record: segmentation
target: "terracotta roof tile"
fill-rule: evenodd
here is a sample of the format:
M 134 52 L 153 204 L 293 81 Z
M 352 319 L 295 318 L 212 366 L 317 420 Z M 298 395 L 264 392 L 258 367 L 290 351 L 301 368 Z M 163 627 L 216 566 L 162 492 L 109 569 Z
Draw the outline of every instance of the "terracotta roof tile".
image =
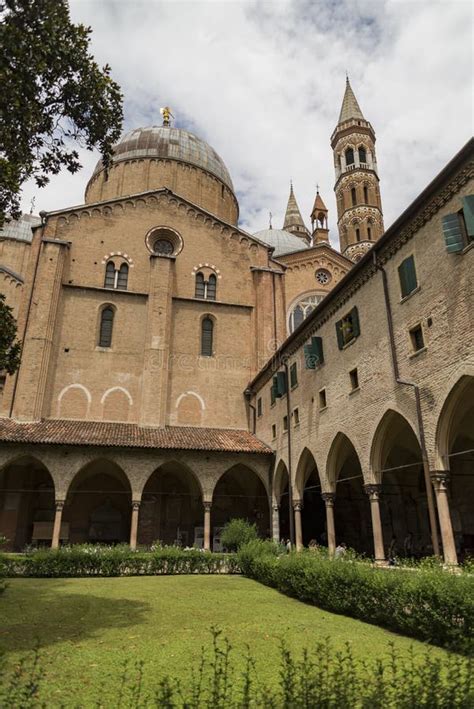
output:
M 137 448 L 178 449 L 257 453 L 271 453 L 271 449 L 253 435 L 244 430 L 186 427 L 167 427 L 161 428 L 141 427 L 136 424 L 122 423 L 47 419 L 31 423 L 24 423 L 6 418 L 0 418 L 0 442 L 27 443 L 111 446 Z

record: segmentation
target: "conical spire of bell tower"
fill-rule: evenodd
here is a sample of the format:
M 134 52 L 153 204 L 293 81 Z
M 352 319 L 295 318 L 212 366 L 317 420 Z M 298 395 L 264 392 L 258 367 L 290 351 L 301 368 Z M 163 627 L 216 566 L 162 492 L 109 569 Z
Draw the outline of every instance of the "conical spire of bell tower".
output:
M 304 223 L 303 219 L 294 194 L 292 182 L 290 184 L 290 193 L 287 206 L 283 227 L 284 230 L 302 238 L 306 241 L 310 241 L 310 235 L 308 230 Z
M 328 213 L 326 206 L 319 193 L 319 186 L 317 186 L 317 191 L 311 215 L 313 243 L 329 242 Z
M 360 108 L 357 100 L 350 84 L 349 77 L 346 75 L 346 86 L 338 122 L 339 124 L 350 119 L 365 119 Z

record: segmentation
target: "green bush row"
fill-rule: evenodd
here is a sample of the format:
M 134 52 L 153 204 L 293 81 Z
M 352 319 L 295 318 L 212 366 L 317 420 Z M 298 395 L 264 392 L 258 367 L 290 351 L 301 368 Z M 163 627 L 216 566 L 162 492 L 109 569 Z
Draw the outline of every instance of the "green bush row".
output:
M 69 577 L 153 575 L 239 573 L 236 556 L 227 554 L 215 554 L 194 549 L 184 551 L 176 547 L 160 547 L 152 551 L 133 551 L 127 546 L 106 547 L 87 545 L 80 545 L 54 550 L 39 550 L 26 554 L 3 555 L 3 563 L 8 577 Z
M 425 641 L 466 654 L 474 654 L 474 578 L 468 574 L 457 575 L 436 568 L 415 570 L 391 569 L 379 569 L 347 560 L 333 560 L 311 551 L 281 555 L 273 543 L 256 541 L 242 547 L 237 556 L 242 573 L 293 597 L 332 612 L 356 618 Z

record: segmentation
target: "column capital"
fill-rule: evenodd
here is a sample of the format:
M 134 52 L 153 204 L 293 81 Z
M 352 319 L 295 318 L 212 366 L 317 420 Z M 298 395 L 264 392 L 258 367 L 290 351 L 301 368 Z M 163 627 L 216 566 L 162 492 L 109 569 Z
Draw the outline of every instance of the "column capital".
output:
M 140 508 L 141 504 L 141 500 L 132 500 L 132 508 L 133 510 L 137 510 Z
M 303 504 L 301 500 L 295 500 L 293 503 L 293 507 L 294 511 L 301 511 L 303 507 Z
M 432 483 L 436 490 L 443 491 L 447 491 L 447 487 L 450 479 L 450 470 L 430 470 L 430 478 Z
M 278 512 L 280 508 L 280 505 L 278 504 L 274 504 L 273 503 L 272 508 L 274 512 Z
M 327 507 L 328 506 L 334 506 L 336 498 L 336 493 L 334 492 L 323 492 L 322 491 L 321 496 Z
M 63 499 L 59 500 L 55 500 L 55 507 L 56 511 L 62 511 L 64 507 L 65 503 L 65 500 L 61 500 Z
M 203 506 L 205 511 L 210 511 L 212 506 L 212 501 L 203 501 Z
M 381 492 L 382 486 L 381 484 L 374 483 L 364 484 L 364 490 L 371 500 L 378 500 L 380 496 Z

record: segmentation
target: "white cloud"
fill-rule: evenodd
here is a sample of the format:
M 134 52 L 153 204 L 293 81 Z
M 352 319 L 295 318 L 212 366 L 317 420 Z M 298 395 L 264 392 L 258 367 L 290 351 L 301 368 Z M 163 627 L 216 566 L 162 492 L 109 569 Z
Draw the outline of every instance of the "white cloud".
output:
M 329 139 L 338 119 L 347 69 L 362 110 L 375 127 L 385 222 L 387 227 L 468 139 L 472 130 L 472 4 L 463 0 L 373 0 L 329 0 L 317 2 L 201 2 L 152 2 L 71 0 L 72 19 L 93 27 L 92 50 L 100 64 L 111 63 L 114 78 L 121 84 L 125 98 L 125 129 L 159 122 L 159 106 L 169 104 L 174 108 L 178 125 L 189 128 L 212 144 L 227 164 L 240 199 L 242 227 L 254 231 L 267 227 L 268 211 L 272 211 L 274 227 L 282 224 L 291 177 L 302 213 L 308 221 L 317 182 L 329 209 L 333 243 L 337 237 L 333 163 Z M 36 194 L 35 211 L 81 203 L 84 188 L 97 156 L 86 153 L 83 171 L 74 176 L 60 174 L 41 192 L 28 185 L 24 191 L 24 209 L 28 209 L 32 193 Z

